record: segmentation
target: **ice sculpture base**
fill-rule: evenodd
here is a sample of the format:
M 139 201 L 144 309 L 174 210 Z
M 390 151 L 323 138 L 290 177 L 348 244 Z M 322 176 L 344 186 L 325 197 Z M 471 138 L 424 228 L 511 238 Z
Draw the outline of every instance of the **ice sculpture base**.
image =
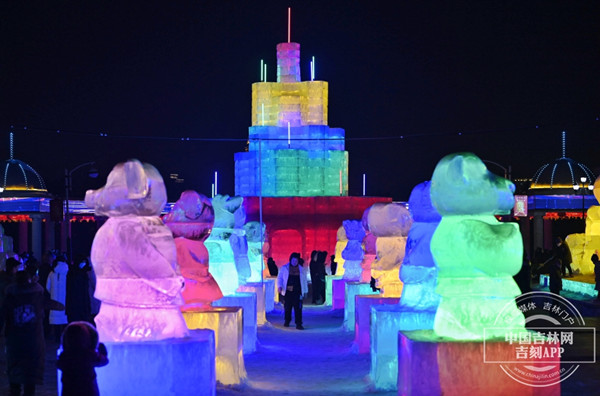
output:
M 260 326 L 264 325 L 266 322 L 266 316 L 265 312 L 266 308 L 265 297 L 265 288 L 263 283 L 257 282 L 255 283 L 247 283 L 238 287 L 237 292 L 248 292 L 255 293 L 257 297 L 256 304 L 256 314 L 257 312 L 256 321 L 257 325 Z
M 396 282 L 388 282 L 382 287 L 381 294 L 385 297 L 398 297 L 402 296 L 403 282 L 399 281 L 394 281 Z
M 215 352 L 216 380 L 224 385 L 235 385 L 240 384 L 245 381 L 247 375 L 245 369 L 243 351 L 243 333 L 242 308 L 238 307 L 214 307 L 209 310 L 195 311 L 186 311 L 182 313 L 187 326 L 190 330 L 197 329 L 209 329 L 214 331 L 215 337 Z
M 397 372 L 398 358 L 397 351 L 398 331 L 423 330 L 429 329 L 426 326 L 432 323 L 428 320 L 430 314 L 426 312 L 425 316 L 420 316 L 413 311 L 409 311 L 397 304 L 391 305 L 375 305 L 371 306 L 371 321 L 370 325 L 371 345 L 371 367 L 370 376 L 376 390 L 397 390 Z
M 101 395 L 121 396 L 140 395 L 166 396 L 179 395 L 201 395 L 212 396 L 216 395 L 215 360 L 215 339 L 213 330 L 192 330 L 189 337 L 143 342 L 105 342 L 110 362 L 107 366 L 96 368 L 98 386 Z
M 354 331 L 355 327 L 355 298 L 360 295 L 369 295 L 380 294 L 373 291 L 369 283 L 350 281 L 345 283 L 345 293 L 344 316 L 343 328 L 347 331 Z
M 370 343 L 371 339 L 370 334 L 371 312 L 371 307 L 375 305 L 392 304 L 397 304 L 401 298 L 395 297 L 382 297 L 378 294 L 373 294 L 371 295 L 357 295 L 355 301 L 355 331 L 354 348 L 359 354 L 368 353 L 370 352 Z
M 562 278 L 562 290 L 581 294 L 587 297 L 598 297 L 598 292 L 595 288 L 595 283 L 590 283 L 582 281 L 577 281 L 572 279 L 568 279 Z M 542 274 L 540 275 L 539 286 L 548 288 L 549 284 L 549 275 Z M 594 282 L 594 275 L 589 275 L 585 278 L 589 279 L 589 282 Z
M 265 312 L 271 312 L 274 310 L 274 306 L 276 293 L 276 278 L 265 278 L 263 281 L 264 285 L 265 295 Z
M 539 387 L 523 384 L 509 377 L 497 363 L 484 362 L 484 343 L 479 341 L 464 342 L 436 340 L 432 330 L 402 332 L 398 333 L 398 380 L 399 394 L 406 395 L 517 395 L 560 395 L 560 382 L 546 387 Z M 511 345 L 503 341 L 495 342 L 486 341 L 485 350 L 488 360 L 499 361 L 515 360 L 515 344 Z M 560 358 L 551 358 L 560 366 Z M 532 363 L 533 366 L 541 364 Z
M 346 280 L 339 278 L 341 279 L 332 279 L 332 309 L 343 309 L 345 302 L 345 286 Z
M 332 285 L 334 280 L 338 280 L 342 279 L 342 275 L 326 275 L 326 282 L 325 299 L 324 306 L 327 306 L 332 307 L 333 297 L 333 287 Z
M 257 336 L 256 307 L 256 302 L 257 300 L 256 293 L 241 292 L 226 296 L 212 303 L 213 307 L 242 307 L 243 327 L 243 349 L 244 353 L 252 353 L 256 351 Z

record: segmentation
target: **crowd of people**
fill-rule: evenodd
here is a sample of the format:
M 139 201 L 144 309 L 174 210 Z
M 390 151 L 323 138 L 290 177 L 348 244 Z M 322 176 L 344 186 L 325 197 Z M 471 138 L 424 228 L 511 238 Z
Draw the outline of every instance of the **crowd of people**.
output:
M 88 323 L 90 331 L 86 328 L 91 337 L 86 346 L 101 354 L 91 364 L 65 365 L 67 371 L 107 364 L 106 354 L 98 351 L 98 337 L 91 334 L 95 332 L 94 319 L 99 310 L 100 302 L 94 298 L 96 279 L 88 257 L 79 257 L 69 263 L 66 255 L 55 251 L 47 251 L 40 262 L 31 254 L 9 254 L 5 261 L 4 270 L 0 272 L 0 330 L 5 336 L 7 371 L 9 382 L 10 396 L 27 396 L 35 394 L 36 385 L 41 384 L 43 377 L 46 343 L 48 339 L 62 343 L 63 351 L 70 334 L 81 334 L 69 329 L 72 324 Z M 95 387 L 95 374 L 88 371 L 85 377 L 76 374 L 77 378 L 87 378 L 86 386 Z M 78 394 L 68 392 L 66 388 L 62 394 Z M 83 356 L 92 356 L 91 352 Z M 98 393 L 85 393 L 91 395 Z

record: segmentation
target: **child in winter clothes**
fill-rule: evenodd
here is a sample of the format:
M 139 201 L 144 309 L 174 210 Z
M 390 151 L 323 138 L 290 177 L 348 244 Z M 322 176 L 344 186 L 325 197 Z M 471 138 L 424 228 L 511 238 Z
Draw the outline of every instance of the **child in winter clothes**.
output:
M 57 366 L 62 372 L 62 396 L 99 396 L 99 392 L 96 380 L 95 367 L 107 366 L 108 362 L 106 347 L 102 343 L 98 343 L 98 334 L 95 328 L 91 324 L 82 321 L 80 322 L 72 322 L 66 327 L 62 335 L 62 352 L 58 359 Z

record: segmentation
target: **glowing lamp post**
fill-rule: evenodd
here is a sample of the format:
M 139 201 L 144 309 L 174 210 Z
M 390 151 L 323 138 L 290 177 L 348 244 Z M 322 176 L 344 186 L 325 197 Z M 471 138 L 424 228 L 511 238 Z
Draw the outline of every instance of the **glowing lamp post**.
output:
M 65 219 L 67 223 L 67 247 L 70 261 L 73 261 L 72 254 L 72 239 L 70 219 L 69 202 L 69 193 L 72 189 L 72 174 L 76 171 L 86 166 L 90 166 L 88 176 L 95 179 L 98 175 L 98 171 L 94 166 L 96 162 L 87 162 L 77 166 L 71 170 L 65 169 Z
M 582 203 L 582 219 L 585 225 L 585 195 L 586 195 L 588 191 L 592 191 L 594 189 L 594 185 L 593 184 L 588 182 L 587 177 L 581 177 L 580 179 L 580 183 L 576 184 L 573 185 L 573 189 L 577 192 L 581 189 Z

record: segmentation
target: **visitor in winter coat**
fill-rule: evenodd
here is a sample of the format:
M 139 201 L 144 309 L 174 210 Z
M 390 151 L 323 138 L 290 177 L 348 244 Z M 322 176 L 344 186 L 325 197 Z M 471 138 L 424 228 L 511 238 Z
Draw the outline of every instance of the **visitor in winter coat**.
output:
M 44 290 L 37 282 L 32 282 L 30 274 L 26 271 L 19 271 L 16 275 L 16 282 L 8 286 L 5 290 L 4 312 L 6 323 L 6 352 L 7 370 L 10 387 L 10 396 L 21 396 L 21 386 L 24 387 L 24 396 L 34 395 L 36 384 L 42 384 L 43 376 L 45 352 L 45 345 L 43 327 L 44 305 Z
M 296 328 L 300 330 L 304 329 L 302 322 L 302 300 L 308 292 L 308 285 L 306 269 L 300 265 L 300 253 L 291 253 L 289 262 L 280 268 L 277 280 L 277 288 L 280 295 L 284 296 L 284 308 L 285 312 L 284 319 L 284 326 L 288 327 L 291 320 L 291 315 L 292 307 L 294 310 Z
M 46 288 L 50 294 L 51 299 L 65 305 L 66 303 L 66 294 L 67 282 L 68 266 L 66 258 L 63 256 L 58 257 L 53 264 L 53 269 L 49 274 L 47 279 Z M 49 315 L 49 323 L 54 331 L 56 341 L 58 342 L 63 329 L 68 322 L 65 311 L 50 310 Z
M 79 257 L 69 269 L 67 276 L 65 312 L 69 323 L 77 321 L 91 321 L 91 308 L 89 292 L 89 283 L 88 272 L 92 268 L 85 257 Z

